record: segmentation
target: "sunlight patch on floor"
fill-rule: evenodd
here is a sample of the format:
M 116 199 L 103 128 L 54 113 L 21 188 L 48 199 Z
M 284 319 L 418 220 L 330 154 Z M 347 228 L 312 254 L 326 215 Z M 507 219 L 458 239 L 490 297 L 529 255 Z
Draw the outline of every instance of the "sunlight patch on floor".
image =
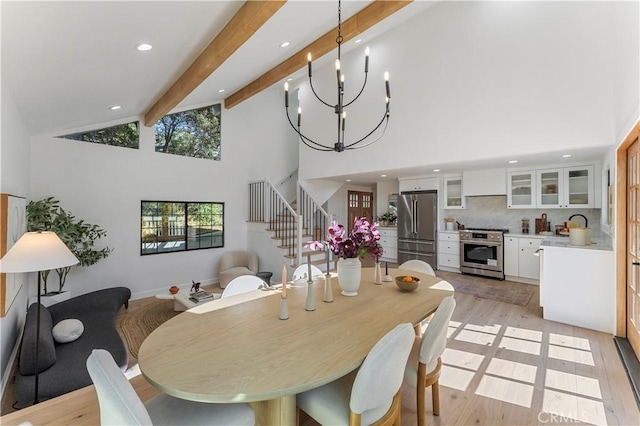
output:
M 441 370 L 441 375 L 439 379 L 439 385 L 465 392 L 476 374 L 474 371 L 465 370 L 447 365 L 442 365 Z
M 499 348 L 502 348 L 519 352 L 531 354 L 536 355 L 540 355 L 541 345 L 540 343 L 526 340 L 516 339 L 508 337 L 503 337 L 499 344 Z
M 541 331 L 520 328 L 508 326 L 505 331 L 504 336 L 521 339 L 529 340 L 537 342 L 541 342 L 543 334 Z
M 505 378 L 528 383 L 534 384 L 536 379 L 537 367 L 532 365 L 515 362 L 498 358 L 492 358 L 486 370 L 486 373 Z
M 584 351 L 575 349 L 558 346 L 549 345 L 548 356 L 550 358 L 556 359 L 593 366 L 595 365 L 591 352 Z
M 485 356 L 469 352 L 446 348 L 441 358 L 443 364 L 454 366 L 470 370 L 477 371 L 485 358 Z
M 596 425 L 607 425 L 607 423 L 604 406 L 602 402 L 576 396 L 547 389 L 545 389 L 544 394 L 542 411 L 548 413 L 552 413 L 562 418 L 571 419 L 585 423 Z
M 464 330 L 468 330 L 481 332 L 496 335 L 500 330 L 502 326 L 494 324 L 495 325 L 483 325 L 467 324 L 464 326 Z
M 477 344 L 485 346 L 491 346 L 493 343 L 496 337 L 495 335 L 464 329 L 462 329 L 455 338 L 455 340 L 463 341 Z
M 475 394 L 487 397 L 528 408 L 530 408 L 534 390 L 534 386 L 490 376 L 483 376 L 480 383 L 477 388 Z
M 574 336 L 561 335 L 552 333 L 550 333 L 549 338 L 549 344 L 553 345 L 562 346 L 590 351 L 591 349 L 588 339 L 574 337 Z
M 602 395 L 599 383 L 597 379 L 559 371 L 548 369 L 547 368 L 545 380 L 545 387 L 569 392 L 585 396 L 602 399 Z

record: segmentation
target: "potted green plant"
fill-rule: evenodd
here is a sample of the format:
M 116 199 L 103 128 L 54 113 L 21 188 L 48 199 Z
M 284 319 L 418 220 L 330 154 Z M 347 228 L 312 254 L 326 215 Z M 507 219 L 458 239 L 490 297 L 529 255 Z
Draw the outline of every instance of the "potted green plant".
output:
M 84 267 L 92 265 L 111 254 L 112 249 L 108 247 L 98 249 L 94 248 L 96 241 L 105 236 L 107 232 L 97 225 L 87 223 L 83 219 L 78 220 L 69 212 L 60 207 L 59 202 L 53 196 L 41 200 L 29 202 L 26 208 L 27 214 L 27 225 L 28 231 L 54 231 L 79 260 L 78 266 Z M 41 294 L 45 295 L 62 293 L 71 266 L 62 268 L 56 269 L 59 285 L 57 292 L 47 292 L 47 279 L 50 271 L 42 271 L 41 275 L 43 286 Z
M 381 223 L 381 227 L 382 226 L 392 225 L 396 223 L 397 217 L 394 213 L 390 212 L 386 212 L 381 215 L 377 217 L 377 220 Z

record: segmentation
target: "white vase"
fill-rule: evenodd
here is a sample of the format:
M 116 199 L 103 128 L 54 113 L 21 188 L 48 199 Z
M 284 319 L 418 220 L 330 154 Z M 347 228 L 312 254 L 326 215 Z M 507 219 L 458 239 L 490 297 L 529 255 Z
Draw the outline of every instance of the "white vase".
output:
M 357 291 L 360 285 L 361 277 L 361 261 L 357 258 L 352 258 L 344 259 L 340 258 L 337 263 L 337 269 L 339 285 L 342 291 L 341 294 L 345 296 L 357 296 Z

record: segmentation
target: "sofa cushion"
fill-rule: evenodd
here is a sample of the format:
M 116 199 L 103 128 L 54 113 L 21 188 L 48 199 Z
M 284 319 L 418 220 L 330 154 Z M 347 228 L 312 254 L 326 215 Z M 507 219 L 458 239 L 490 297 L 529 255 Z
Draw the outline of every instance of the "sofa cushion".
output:
M 77 340 L 82 334 L 84 330 L 83 324 L 80 320 L 76 319 L 67 319 L 61 321 L 54 326 L 52 330 L 52 334 L 55 342 L 60 343 L 68 343 Z
M 40 331 L 38 353 L 38 372 L 42 372 L 57 362 L 55 344 L 52 334 L 53 323 L 51 314 L 47 308 L 40 304 L 34 303 L 28 309 L 26 318 L 23 338 L 21 347 L 19 367 L 21 375 L 34 375 L 36 372 L 35 357 L 36 351 L 37 317 L 38 307 L 40 307 Z

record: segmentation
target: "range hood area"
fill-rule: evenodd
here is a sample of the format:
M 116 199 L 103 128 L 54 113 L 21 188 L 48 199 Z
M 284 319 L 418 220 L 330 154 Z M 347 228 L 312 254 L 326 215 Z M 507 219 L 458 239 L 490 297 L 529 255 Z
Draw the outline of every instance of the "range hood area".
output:
M 476 196 L 482 196 L 507 195 L 507 186 L 505 178 L 506 174 L 506 168 L 499 168 L 497 169 L 467 171 L 462 173 L 464 185 L 462 195 L 471 197 Z

